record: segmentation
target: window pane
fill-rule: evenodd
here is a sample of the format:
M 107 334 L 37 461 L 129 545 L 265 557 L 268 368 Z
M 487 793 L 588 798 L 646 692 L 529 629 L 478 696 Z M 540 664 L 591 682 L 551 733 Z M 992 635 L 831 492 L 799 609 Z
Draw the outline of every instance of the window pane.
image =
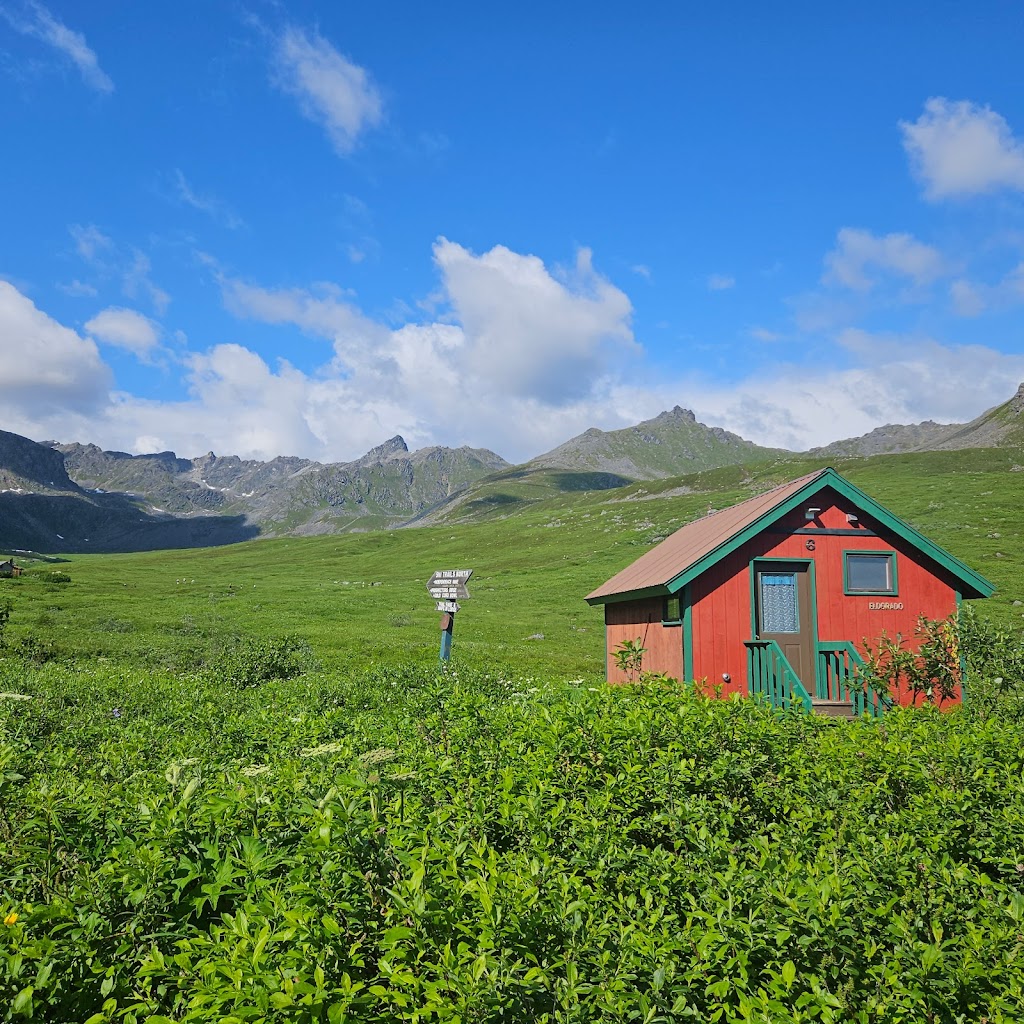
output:
M 769 633 L 794 633 L 799 632 L 796 573 L 760 573 L 761 622 L 761 631 Z
M 891 557 L 887 555 L 847 554 L 847 573 L 848 587 L 849 591 L 892 592 Z

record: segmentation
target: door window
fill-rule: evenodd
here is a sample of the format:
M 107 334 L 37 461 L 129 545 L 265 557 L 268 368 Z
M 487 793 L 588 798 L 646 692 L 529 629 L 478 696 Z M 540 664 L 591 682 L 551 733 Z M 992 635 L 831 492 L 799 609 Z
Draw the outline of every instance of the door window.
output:
M 759 574 L 760 592 L 761 633 L 799 633 L 799 625 L 797 581 L 795 572 L 764 572 Z

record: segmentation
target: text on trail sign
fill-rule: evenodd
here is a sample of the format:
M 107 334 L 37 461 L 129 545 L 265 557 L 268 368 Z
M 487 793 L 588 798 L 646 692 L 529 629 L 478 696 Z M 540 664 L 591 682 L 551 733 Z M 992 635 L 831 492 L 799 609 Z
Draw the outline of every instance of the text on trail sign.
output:
M 435 600 L 450 601 L 469 598 L 469 594 L 466 583 L 473 573 L 473 569 L 467 570 L 444 570 L 435 572 L 427 583 L 428 592 Z

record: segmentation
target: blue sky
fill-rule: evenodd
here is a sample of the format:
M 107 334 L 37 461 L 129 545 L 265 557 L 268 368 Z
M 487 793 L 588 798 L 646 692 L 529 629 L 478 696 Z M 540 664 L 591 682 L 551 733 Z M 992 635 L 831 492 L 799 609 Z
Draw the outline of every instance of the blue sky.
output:
M 90 441 L 119 450 L 351 459 L 398 432 L 411 444 L 483 445 L 519 462 L 591 426 L 626 426 L 677 404 L 760 443 L 803 449 L 891 422 L 965 420 L 1010 396 L 1024 377 L 1024 96 L 1019 84 L 1024 18 L 1019 4 L 701 5 L 390 3 L 183 2 L 168 4 L 0 1 L 0 426 L 39 439 Z

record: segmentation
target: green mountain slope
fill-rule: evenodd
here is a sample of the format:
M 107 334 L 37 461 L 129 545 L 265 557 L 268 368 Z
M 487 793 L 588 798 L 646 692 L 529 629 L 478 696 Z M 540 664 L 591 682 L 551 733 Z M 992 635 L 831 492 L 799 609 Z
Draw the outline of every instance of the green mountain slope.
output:
M 707 426 L 697 421 L 693 412 L 677 406 L 633 427 L 607 432 L 592 428 L 529 462 L 528 468 L 607 473 L 630 479 L 646 480 L 739 463 L 749 463 L 775 458 L 785 453 L 778 449 L 763 448 L 721 428 Z

